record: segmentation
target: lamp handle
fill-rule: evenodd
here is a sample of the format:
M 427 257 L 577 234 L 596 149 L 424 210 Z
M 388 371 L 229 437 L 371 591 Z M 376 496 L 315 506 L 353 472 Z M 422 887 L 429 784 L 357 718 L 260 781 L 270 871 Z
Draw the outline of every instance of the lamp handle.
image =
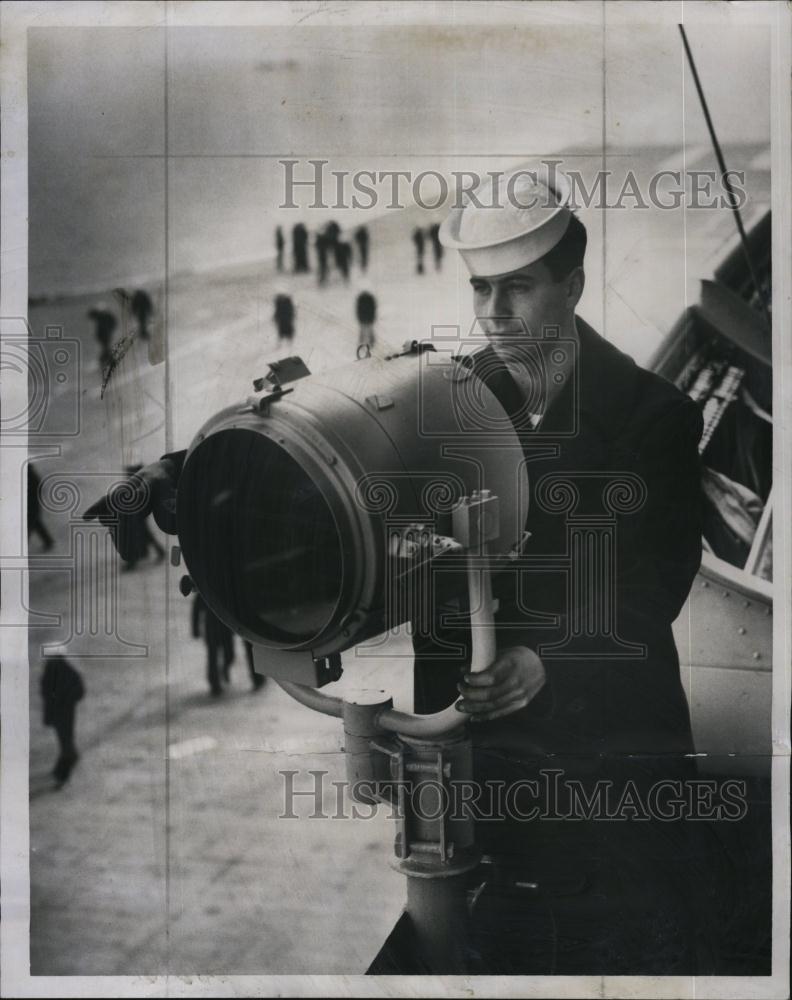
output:
M 496 645 L 491 573 L 486 560 L 488 553 L 486 542 L 483 542 L 477 555 L 469 552 L 467 559 L 467 569 L 471 631 L 471 657 L 470 672 L 482 672 L 492 664 L 496 656 Z M 477 556 L 480 556 L 480 565 L 475 565 Z
M 486 542 L 482 542 L 476 551 L 468 550 L 467 565 L 472 646 L 470 672 L 479 672 L 485 669 L 494 661 L 496 654 L 495 626 L 490 567 L 486 560 L 487 552 Z M 467 717 L 456 709 L 457 702 L 442 711 L 426 715 L 399 712 L 388 708 L 379 715 L 378 720 L 379 727 L 389 731 L 419 738 L 429 739 L 442 736 L 465 725 Z
M 487 549 L 486 543 L 482 543 L 476 552 L 468 551 L 467 571 L 471 616 L 472 649 L 470 671 L 477 672 L 484 670 L 494 661 L 496 654 L 495 625 L 490 566 L 486 563 Z M 456 703 L 439 712 L 423 715 L 386 709 L 378 716 L 377 722 L 380 729 L 421 739 L 431 739 L 443 736 L 466 725 L 467 717 L 456 709 Z M 342 699 L 325 695 L 310 688 L 289 682 L 278 682 L 285 691 L 304 705 L 322 713 L 337 716 L 342 716 Z

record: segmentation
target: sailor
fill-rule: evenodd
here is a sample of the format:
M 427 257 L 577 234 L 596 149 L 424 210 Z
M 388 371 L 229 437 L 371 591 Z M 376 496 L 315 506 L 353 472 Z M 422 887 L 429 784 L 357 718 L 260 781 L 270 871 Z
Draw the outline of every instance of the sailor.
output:
M 153 313 L 154 307 L 151 298 L 144 289 L 137 289 L 131 297 L 130 308 L 138 323 L 138 332 L 141 339 L 148 341 L 150 336 L 150 332 L 148 326 L 149 321 Z
M 84 697 L 85 687 L 81 675 L 66 658 L 66 646 L 51 646 L 47 651 L 40 686 L 44 709 L 43 716 L 44 725 L 54 728 L 58 740 L 59 754 L 52 773 L 58 787 L 62 787 L 67 781 L 80 756 L 75 745 L 76 704 Z
M 304 273 L 310 270 L 308 258 L 308 231 L 304 224 L 296 223 L 292 230 L 292 239 L 293 269 L 294 273 Z
M 415 246 L 416 258 L 416 274 L 424 274 L 425 235 L 422 227 L 415 227 L 412 234 L 412 240 Z
M 367 271 L 369 256 L 369 246 L 370 240 L 369 231 L 367 226 L 359 226 L 354 233 L 354 240 L 357 245 L 360 258 L 360 265 L 363 272 Z
M 435 270 L 440 270 L 442 265 L 442 261 L 444 254 L 444 248 L 439 236 L 440 230 L 440 225 L 435 223 L 430 226 L 428 230 L 428 235 L 431 245 L 435 266 Z
M 531 489 L 524 550 L 510 571 L 495 577 L 497 655 L 482 673 L 469 674 L 470 627 L 441 627 L 439 616 L 415 636 L 415 707 L 420 713 L 441 710 L 461 694 L 460 710 L 472 719 L 479 787 L 516 787 L 526 793 L 494 822 L 479 823 L 477 837 L 500 871 L 498 889 L 481 898 L 472 947 L 483 972 L 545 973 L 686 974 L 701 968 L 690 893 L 688 828 L 682 823 L 662 823 L 633 802 L 618 819 L 620 796 L 645 794 L 657 780 L 690 778 L 691 727 L 671 626 L 687 596 L 701 556 L 698 444 L 703 422 L 698 407 L 674 386 L 638 365 L 595 332 L 576 312 L 584 287 L 586 230 L 570 206 L 570 185 L 561 172 L 542 166 L 499 178 L 490 176 L 466 203 L 452 210 L 439 232 L 444 246 L 458 251 L 470 275 L 475 314 L 488 344 L 468 360 L 500 400 L 521 438 Z M 565 791 L 574 787 L 591 796 L 604 780 L 613 787 L 610 814 L 582 817 Z M 589 518 L 588 540 L 607 550 L 607 562 L 592 563 L 588 547 L 571 544 L 577 519 Z M 536 807 L 534 823 L 519 819 Z M 468 655 L 448 655 L 454 644 Z
M 290 341 L 293 339 L 295 330 L 295 316 L 296 312 L 292 298 L 288 295 L 280 293 L 275 296 L 273 319 L 277 331 L 279 342 L 285 340 Z
M 105 302 L 100 302 L 86 314 L 94 323 L 94 335 L 100 350 L 99 357 L 100 367 L 105 368 L 109 363 L 112 355 L 111 344 L 113 336 L 118 324 L 115 316 L 109 310 Z
M 362 291 L 356 299 L 356 317 L 359 325 L 358 358 L 363 354 L 368 355 L 375 342 L 374 324 L 376 319 L 377 307 L 377 300 L 369 291 Z
M 324 232 L 320 231 L 315 236 L 314 244 L 316 253 L 317 262 L 318 282 L 320 286 L 326 283 L 328 264 L 328 245 L 327 238 Z

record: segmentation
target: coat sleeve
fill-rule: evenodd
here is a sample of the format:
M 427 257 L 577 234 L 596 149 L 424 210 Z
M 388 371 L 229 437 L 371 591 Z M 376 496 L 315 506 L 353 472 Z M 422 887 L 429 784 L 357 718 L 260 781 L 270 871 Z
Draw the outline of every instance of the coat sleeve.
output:
M 702 530 L 701 479 L 698 445 L 702 429 L 702 416 L 695 403 L 686 399 L 659 420 L 653 420 L 636 449 L 633 470 L 643 482 L 646 491 L 644 505 L 633 515 L 625 515 L 617 524 L 616 567 L 617 620 L 623 621 L 625 627 L 632 629 L 632 623 L 672 623 L 683 606 L 700 563 Z

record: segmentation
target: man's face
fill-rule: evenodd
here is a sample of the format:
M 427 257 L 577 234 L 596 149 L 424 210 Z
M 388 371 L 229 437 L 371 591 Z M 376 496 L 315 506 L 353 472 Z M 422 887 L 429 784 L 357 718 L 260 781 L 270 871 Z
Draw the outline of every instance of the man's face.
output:
M 539 261 L 520 269 L 498 276 L 481 277 L 475 276 L 470 279 L 473 288 L 475 314 L 490 344 L 507 363 L 518 364 L 522 353 L 529 349 L 528 342 L 542 338 L 549 327 L 556 327 L 564 334 L 568 330 L 580 292 L 573 286 L 582 280 L 582 270 L 578 269 L 556 283 L 547 265 Z

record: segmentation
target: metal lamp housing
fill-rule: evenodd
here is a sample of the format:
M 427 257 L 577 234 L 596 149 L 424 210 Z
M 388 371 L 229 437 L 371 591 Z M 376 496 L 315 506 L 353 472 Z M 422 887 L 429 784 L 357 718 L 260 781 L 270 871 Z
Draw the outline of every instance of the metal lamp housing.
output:
M 464 363 L 414 344 L 405 353 L 382 359 L 372 357 L 320 375 L 309 375 L 300 359 L 291 359 L 293 381 L 257 380 L 258 394 L 213 416 L 200 430 L 188 451 L 179 484 L 177 503 L 180 547 L 193 582 L 215 614 L 244 639 L 271 650 L 306 651 L 317 661 L 409 620 L 440 594 L 467 593 L 462 544 L 453 537 L 453 512 L 463 498 L 486 489 L 498 498 L 498 536 L 488 542 L 491 555 L 507 555 L 521 540 L 528 504 L 528 484 L 520 442 L 505 412 L 486 385 Z M 426 568 L 431 564 L 434 576 L 427 582 Z

